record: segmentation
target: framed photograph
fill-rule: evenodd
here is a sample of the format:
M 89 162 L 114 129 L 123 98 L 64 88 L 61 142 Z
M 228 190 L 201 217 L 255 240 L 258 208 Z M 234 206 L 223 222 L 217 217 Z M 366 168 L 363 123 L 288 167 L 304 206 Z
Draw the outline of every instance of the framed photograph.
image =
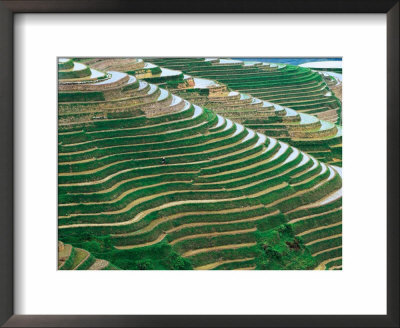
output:
M 159 326 L 198 327 L 202 326 L 263 327 L 399 327 L 398 249 L 399 191 L 399 1 L 288 1 L 214 3 L 94 1 L 0 1 L 1 47 L 1 134 L 0 307 L 0 323 L 5 327 L 140 327 Z

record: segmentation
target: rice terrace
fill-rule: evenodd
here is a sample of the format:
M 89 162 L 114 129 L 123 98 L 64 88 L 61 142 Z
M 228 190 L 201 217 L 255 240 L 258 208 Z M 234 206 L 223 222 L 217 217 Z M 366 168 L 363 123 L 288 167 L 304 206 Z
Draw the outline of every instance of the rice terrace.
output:
M 58 270 L 342 270 L 342 62 L 339 58 L 205 58 L 150 57 L 146 58 L 58 58 Z

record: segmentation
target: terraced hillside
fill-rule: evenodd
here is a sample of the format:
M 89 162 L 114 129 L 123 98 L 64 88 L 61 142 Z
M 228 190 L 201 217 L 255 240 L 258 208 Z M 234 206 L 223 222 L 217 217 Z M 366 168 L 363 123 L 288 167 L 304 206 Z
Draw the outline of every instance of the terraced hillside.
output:
M 180 72 L 162 71 L 157 73 L 157 67 L 137 60 L 135 64 L 142 67 L 131 69 L 137 75 L 107 70 L 117 64 L 124 70 L 133 63 L 114 60 L 106 65 L 96 60 L 78 63 L 63 58 L 59 62 L 59 169 L 59 239 L 64 243 L 91 253 L 94 257 L 103 259 L 122 269 L 339 269 L 341 264 L 341 168 L 318 161 L 314 156 L 184 99 L 157 85 L 137 78 L 151 78 L 160 73 L 158 84 L 170 76 L 180 76 Z
M 290 108 L 282 106 L 253 97 L 250 95 L 228 90 L 225 86 L 210 80 L 203 79 L 186 76 L 186 80 L 193 80 L 193 83 L 188 83 L 184 86 L 180 82 L 176 87 L 170 82 L 168 90 L 190 101 L 210 109 L 219 114 L 241 123 L 250 128 L 267 135 L 275 137 L 313 155 L 316 159 L 321 160 L 330 164 L 341 166 L 342 162 L 342 132 L 341 127 L 330 122 L 318 119 L 316 116 L 298 112 Z
M 277 138 L 313 155 L 317 159 L 335 165 L 341 166 L 342 160 L 342 134 L 341 127 L 328 121 L 320 120 L 315 116 L 298 112 L 290 108 L 282 106 L 259 99 L 247 94 L 229 90 L 226 85 L 212 80 L 194 77 L 184 74 L 180 71 L 168 69 L 151 64 L 133 58 L 131 67 L 126 66 L 122 69 L 129 73 L 135 73 L 139 77 L 163 87 L 183 98 L 197 104 L 210 109 L 219 114 L 243 124 L 257 131 Z M 113 69 L 120 69 L 121 65 L 117 59 L 96 59 L 96 65 Z M 328 75 L 323 77 L 333 86 L 337 86 L 336 80 L 331 80 L 332 76 Z M 147 70 L 143 71 L 144 66 L 151 66 L 153 71 Z M 141 66 L 134 70 L 137 61 L 141 62 Z M 129 60 L 123 59 L 124 64 L 129 63 Z M 87 64 L 93 60 L 85 60 Z
M 58 244 L 58 269 L 61 270 L 117 270 L 118 268 L 107 261 L 94 258 L 89 252 L 83 249 L 76 248 L 69 244 L 65 244 L 59 241 Z
M 227 59 L 207 58 L 144 58 L 152 63 L 167 68 L 179 70 L 192 76 L 215 80 L 226 85 L 233 90 L 246 94 L 250 94 L 254 97 L 287 107 L 302 113 L 310 114 L 332 123 L 341 124 L 341 102 L 330 92 L 329 88 L 320 74 L 307 67 L 303 67 L 290 65 L 259 62 L 253 62 Z

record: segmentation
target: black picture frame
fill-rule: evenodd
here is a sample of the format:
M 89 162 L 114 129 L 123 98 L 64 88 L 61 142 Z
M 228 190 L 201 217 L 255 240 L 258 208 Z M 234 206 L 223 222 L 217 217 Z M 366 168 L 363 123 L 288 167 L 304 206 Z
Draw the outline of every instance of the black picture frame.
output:
M 399 327 L 399 131 L 399 0 L 274 0 L 270 1 L 250 0 L 219 1 L 211 0 L 194 1 L 174 0 L 166 1 L 160 0 L 144 1 L 104 0 L 87 1 L 65 0 L 6 1 L 0 0 L 0 62 L 2 66 L 0 77 L 0 210 L 0 324 L 6 327 L 171 327 L 322 327 Z M 279 315 L 229 316 L 179 316 L 175 315 L 165 316 L 120 315 L 116 316 L 62 315 L 14 315 L 13 225 L 14 205 L 13 187 L 14 167 L 13 156 L 14 152 L 13 137 L 14 132 L 13 91 L 13 28 L 14 14 L 19 13 L 122 13 L 291 13 L 385 13 L 387 17 L 387 315 L 301 315 L 283 316 Z

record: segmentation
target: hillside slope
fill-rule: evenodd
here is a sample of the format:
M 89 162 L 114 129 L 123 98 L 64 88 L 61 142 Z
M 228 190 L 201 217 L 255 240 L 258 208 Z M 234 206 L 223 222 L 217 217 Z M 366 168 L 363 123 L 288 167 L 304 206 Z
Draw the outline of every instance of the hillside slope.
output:
M 211 109 L 216 113 L 224 116 L 262 133 L 288 143 L 312 155 L 317 159 L 333 165 L 342 166 L 342 131 L 340 126 L 320 119 L 316 116 L 296 111 L 291 108 L 256 98 L 249 94 L 239 92 L 218 81 L 187 75 L 178 70 L 173 70 L 146 62 L 141 59 L 114 59 L 82 59 L 86 63 L 92 63 L 93 67 L 114 70 L 121 69 L 125 72 L 133 74 L 137 77 L 167 89 L 171 92 L 193 103 Z M 236 71 L 237 61 L 232 63 L 228 62 L 220 66 L 226 76 L 231 76 L 230 71 L 233 65 L 233 71 L 238 72 L 245 78 L 248 67 L 254 66 L 266 69 L 262 63 L 240 62 L 244 68 Z M 180 62 L 178 58 L 172 59 L 168 58 L 162 60 L 169 65 L 171 61 Z M 264 84 L 268 87 L 268 80 L 261 80 Z M 327 90 L 326 84 L 324 94 L 333 92 Z M 210 66 L 212 61 L 207 61 L 208 65 L 206 68 Z M 194 59 L 185 59 L 184 63 L 188 60 L 194 61 Z M 332 87 L 337 87 L 336 82 Z
M 67 59 L 60 59 L 59 65 L 59 237 L 61 241 L 90 252 L 96 257 L 107 260 L 122 269 L 323 269 L 341 266 L 341 168 L 320 162 L 308 154 L 181 98 L 154 84 L 143 81 L 132 75 L 115 71 L 104 72 Z
M 253 62 L 227 59 L 223 58 L 150 58 L 143 59 L 154 64 L 168 68 L 176 69 L 193 76 L 215 80 L 224 84 L 233 90 L 252 95 L 254 97 L 294 109 L 299 112 L 313 115 L 333 123 L 341 124 L 341 103 L 330 91 L 322 76 L 309 68 L 291 65 L 260 62 Z
M 59 241 L 58 244 L 58 269 L 61 270 L 115 270 L 120 269 L 108 262 L 109 261 L 94 258 L 89 252 L 83 249 L 76 248 L 69 244 L 65 244 Z

